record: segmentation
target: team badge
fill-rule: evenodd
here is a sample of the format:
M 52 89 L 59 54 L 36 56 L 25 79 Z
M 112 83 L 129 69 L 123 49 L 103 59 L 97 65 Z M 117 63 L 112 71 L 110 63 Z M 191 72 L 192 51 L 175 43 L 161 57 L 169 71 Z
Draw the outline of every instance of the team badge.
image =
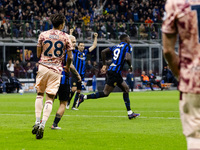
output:
M 114 85 L 115 87 L 117 84 L 117 82 L 115 82 Z
M 76 82 L 73 82 L 73 85 L 76 85 Z

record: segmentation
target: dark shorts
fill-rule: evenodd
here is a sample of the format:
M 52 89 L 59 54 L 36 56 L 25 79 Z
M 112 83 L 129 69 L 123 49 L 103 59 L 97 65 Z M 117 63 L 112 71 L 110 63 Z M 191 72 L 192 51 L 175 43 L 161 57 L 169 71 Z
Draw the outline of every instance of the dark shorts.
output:
M 82 85 L 81 82 L 78 82 L 78 77 L 77 79 L 76 75 L 72 74 L 71 81 L 71 87 L 77 87 L 77 90 L 81 90 L 82 89 Z M 84 75 L 80 75 L 82 80 L 83 82 L 84 80 Z
M 67 101 L 70 97 L 70 84 L 60 84 L 60 86 L 56 96 L 55 99 L 57 98 L 61 101 Z
M 122 76 L 121 75 L 121 74 L 111 71 L 108 71 L 106 75 L 106 84 L 110 86 L 115 87 L 116 85 L 120 86 L 122 84 L 123 80 Z

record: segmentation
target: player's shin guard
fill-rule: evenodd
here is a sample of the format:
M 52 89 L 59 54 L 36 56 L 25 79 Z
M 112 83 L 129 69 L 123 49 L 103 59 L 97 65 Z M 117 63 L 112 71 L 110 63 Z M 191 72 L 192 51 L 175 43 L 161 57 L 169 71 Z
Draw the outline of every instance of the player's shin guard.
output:
M 45 127 L 45 124 L 49 117 L 51 113 L 52 109 L 52 103 L 54 103 L 50 100 L 46 100 L 45 105 L 43 110 L 43 114 L 42 123 Z
M 127 109 L 127 111 L 130 111 L 131 110 L 130 106 L 130 102 L 129 95 L 128 93 L 123 93 L 123 97 L 125 104 L 125 105 Z
M 38 96 L 36 97 L 35 106 L 35 110 L 36 120 L 36 124 L 39 123 L 40 123 L 41 111 L 42 113 L 43 105 L 43 96 Z
M 75 107 L 76 105 L 76 103 L 79 97 L 80 93 L 77 92 L 75 96 L 73 106 L 71 107 Z
M 190 150 L 200 150 L 200 138 L 187 137 L 187 149 Z
M 103 93 L 105 92 L 97 92 L 89 95 L 87 95 L 87 99 L 95 99 L 105 97 L 106 97 L 108 96 Z

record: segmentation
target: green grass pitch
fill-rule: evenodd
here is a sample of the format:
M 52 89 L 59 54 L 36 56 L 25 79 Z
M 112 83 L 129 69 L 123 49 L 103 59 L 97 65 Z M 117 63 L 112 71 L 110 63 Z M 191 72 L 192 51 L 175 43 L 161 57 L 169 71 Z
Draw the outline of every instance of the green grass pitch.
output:
M 179 91 L 156 91 L 152 92 L 148 91 L 146 92 L 130 92 L 131 106 L 133 111 L 142 115 L 139 118 L 131 120 L 128 119 L 127 114 L 123 100 L 122 93 L 113 93 L 107 98 L 86 101 L 80 105 L 79 111 L 66 110 L 64 115 L 59 124 L 62 130 L 51 130 L 50 127 L 52 124 L 57 109 L 59 105 L 59 101 L 55 99 L 52 112 L 46 124 L 43 140 L 36 140 L 35 135 L 32 135 L 31 131 L 35 121 L 34 106 L 36 94 L 26 94 L 22 95 L 16 94 L 12 94 L 0 95 L 0 150 L 186 150 L 186 141 L 184 136 L 182 133 L 182 128 L 179 113 L 179 109 L 178 105 L 179 101 Z

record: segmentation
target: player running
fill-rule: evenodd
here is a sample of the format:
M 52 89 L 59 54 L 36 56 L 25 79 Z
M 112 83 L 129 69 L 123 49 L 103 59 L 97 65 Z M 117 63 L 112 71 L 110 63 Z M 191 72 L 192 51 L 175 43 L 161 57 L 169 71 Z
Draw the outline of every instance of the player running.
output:
M 57 91 L 57 96 L 59 96 L 60 104 L 60 105 L 56 113 L 56 114 L 52 127 L 51 125 L 51 129 L 61 129 L 61 127 L 58 127 L 58 123 L 59 123 L 65 111 L 65 110 L 67 103 L 67 102 L 70 98 L 71 97 L 70 92 L 69 73 L 62 71 L 62 76 L 60 86 L 58 92 Z M 74 73 L 72 74 L 75 74 L 78 80 L 78 82 L 81 82 L 81 78 L 77 71 L 72 63 L 71 63 L 70 67 L 70 71 Z M 71 41 L 73 46 L 73 50 L 75 50 L 76 44 L 76 38 L 74 36 L 70 35 L 69 37 Z M 66 64 L 67 56 L 66 54 L 64 64 Z
M 179 85 L 178 87 L 180 91 L 180 114 L 183 128 L 183 132 L 186 137 L 188 150 L 200 150 L 200 81 L 199 83 L 200 75 L 200 27 L 199 23 L 200 7 L 200 0 L 167 0 L 165 8 L 167 16 L 163 23 L 162 29 L 163 35 L 163 39 L 164 55 L 169 64 L 169 66 L 173 72 L 175 76 L 179 78 Z M 177 40 L 177 36 L 179 39 L 179 56 L 175 52 L 175 45 Z
M 74 58 L 73 64 L 80 75 L 83 82 L 84 80 L 85 72 L 85 68 L 87 55 L 88 53 L 93 51 L 96 48 L 97 44 L 97 40 L 98 34 L 96 33 L 94 33 L 94 41 L 92 46 L 87 49 L 85 49 L 85 46 L 83 42 L 78 43 L 78 49 L 75 49 L 73 52 L 73 60 Z M 74 102 L 72 108 L 72 110 L 77 110 L 79 109 L 75 108 L 76 104 L 77 101 L 81 91 L 82 87 L 81 82 L 78 82 L 78 79 L 76 75 L 72 73 L 71 84 L 72 89 L 71 90 L 71 98 L 72 98 L 75 92 L 77 91 L 76 96 L 75 94 Z M 69 99 L 68 103 L 66 107 L 66 109 L 69 109 L 69 107 L 71 99 L 70 99 Z M 70 32 L 72 33 L 72 29 Z
M 40 58 L 39 65 L 39 67 L 36 79 L 36 83 L 37 95 L 35 103 L 35 109 L 36 121 L 32 131 L 33 134 L 36 134 L 36 139 L 41 139 L 43 136 L 43 134 L 46 122 L 48 119 L 52 110 L 52 106 L 54 98 L 58 90 L 60 84 L 62 68 L 62 62 L 64 57 L 65 51 L 66 49 L 67 51 L 68 57 L 66 61 L 65 71 L 69 73 L 69 68 L 71 63 L 72 57 L 72 45 L 70 40 L 68 34 L 65 33 L 61 31 L 64 28 L 65 24 L 65 17 L 62 13 L 59 13 L 51 15 L 50 19 L 53 25 L 53 29 L 43 32 L 39 35 L 39 37 L 37 47 L 37 57 Z M 46 90 L 46 100 L 45 104 L 43 108 L 43 101 L 44 93 Z M 43 109 L 43 113 L 42 119 L 40 124 L 40 120 L 42 109 Z
M 131 71 L 132 71 L 131 58 L 132 46 L 131 48 L 130 42 L 130 38 L 128 35 L 124 34 L 120 36 L 120 39 L 121 43 L 115 46 L 108 48 L 104 49 L 101 54 L 103 63 L 103 68 L 102 66 L 101 72 L 105 74 L 106 72 L 107 67 L 106 64 L 106 54 L 111 52 L 113 57 L 112 58 L 112 62 L 108 69 L 106 79 L 106 84 L 104 88 L 103 92 L 97 92 L 89 95 L 85 95 L 81 94 L 79 99 L 77 102 L 77 109 L 83 101 L 89 99 L 95 99 L 110 96 L 108 95 L 112 92 L 116 85 L 123 91 L 123 97 L 128 114 L 128 118 L 130 119 L 135 118 L 140 115 L 133 112 L 132 111 L 130 106 L 129 93 L 129 88 L 125 81 L 123 79 L 121 75 L 121 71 L 123 68 L 125 62 L 127 62 Z

